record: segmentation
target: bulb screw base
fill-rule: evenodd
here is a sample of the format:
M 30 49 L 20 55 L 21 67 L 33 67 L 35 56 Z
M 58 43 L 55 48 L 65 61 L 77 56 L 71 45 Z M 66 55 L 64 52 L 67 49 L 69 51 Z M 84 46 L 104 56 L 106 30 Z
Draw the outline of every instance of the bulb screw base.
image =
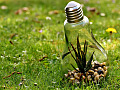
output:
M 74 1 L 72 1 L 68 3 L 65 8 L 66 17 L 68 22 L 71 23 L 75 23 L 80 21 L 83 20 L 83 12 L 82 8 L 80 4 Z

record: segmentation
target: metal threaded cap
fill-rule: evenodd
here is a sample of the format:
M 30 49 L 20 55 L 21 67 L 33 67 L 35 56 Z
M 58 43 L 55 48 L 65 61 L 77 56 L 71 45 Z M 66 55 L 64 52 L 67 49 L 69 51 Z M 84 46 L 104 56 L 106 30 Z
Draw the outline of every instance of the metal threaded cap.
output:
M 80 4 L 74 1 L 72 1 L 68 3 L 65 8 L 66 18 L 67 16 L 67 21 L 70 23 L 75 23 L 81 21 L 83 18 L 83 13 L 82 8 Z

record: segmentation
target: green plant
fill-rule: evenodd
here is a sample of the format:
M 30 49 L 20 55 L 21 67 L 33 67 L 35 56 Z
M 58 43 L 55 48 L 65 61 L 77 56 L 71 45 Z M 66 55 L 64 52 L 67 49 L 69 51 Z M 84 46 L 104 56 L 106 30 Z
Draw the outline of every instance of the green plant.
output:
M 92 64 L 91 63 L 93 59 L 93 57 L 94 51 L 92 54 L 88 62 L 86 64 L 86 58 L 87 50 L 87 46 L 88 44 L 86 40 L 85 41 L 84 46 L 84 50 L 81 50 L 81 46 L 79 40 L 79 35 L 77 38 L 77 51 L 76 49 L 71 42 L 70 44 L 73 50 L 70 50 L 69 46 L 68 48 L 69 52 L 65 53 L 62 57 L 63 58 L 69 54 L 71 54 L 71 55 L 75 61 L 79 69 L 78 71 L 71 63 L 72 66 L 75 70 L 84 74 L 92 67 Z M 70 52 L 73 51 L 74 51 L 75 55 L 75 56 Z

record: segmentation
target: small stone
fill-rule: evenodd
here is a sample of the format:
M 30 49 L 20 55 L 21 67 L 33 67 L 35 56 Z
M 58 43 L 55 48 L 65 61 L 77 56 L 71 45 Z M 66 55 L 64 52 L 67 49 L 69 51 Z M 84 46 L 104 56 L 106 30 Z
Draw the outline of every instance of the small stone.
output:
M 86 76 L 90 75 L 88 74 L 90 73 L 86 72 Z
M 69 77 L 71 74 L 70 70 L 68 73 Z
M 71 81 L 72 79 L 72 81 L 76 79 L 74 78 L 70 78 Z
M 76 71 L 77 70 L 73 70 L 74 74 Z
M 105 70 L 102 68 L 101 70 L 102 70 L 104 74 Z
M 100 77 L 104 77 L 104 74 L 100 74 Z
M 79 80 L 80 78 L 78 75 L 78 73 L 74 73 L 74 77 Z
M 100 63 L 101 68 L 102 67 L 102 63 Z
M 91 75 L 88 75 L 87 77 L 88 81 L 91 81 L 92 80 Z
M 94 64 L 101 64 L 97 61 L 94 61 Z
M 98 73 L 96 72 L 94 72 L 94 76 L 98 75 Z
M 102 68 L 100 67 L 98 67 L 98 70 L 102 70 Z
M 103 62 L 102 65 L 106 65 L 106 62 Z
M 79 72 L 79 68 L 75 68 L 78 70 Z
M 95 74 L 94 73 L 94 71 L 92 70 L 90 70 L 88 71 L 89 75 Z
M 105 67 L 104 65 L 103 68 L 106 72 L 107 68 L 106 65 Z
M 71 73 L 70 78 L 74 78 L 74 74 L 72 74 Z
M 77 73 L 78 77 L 81 77 L 81 73 Z
M 98 69 L 93 69 L 96 71 L 98 71 Z
M 67 79 L 68 75 L 68 74 L 64 74 L 64 75 Z
M 104 78 L 107 74 L 107 69 L 104 73 Z
M 84 81 L 85 77 L 85 76 L 83 75 L 82 77 Z
M 99 75 L 104 73 L 103 72 L 102 70 L 101 70 L 99 70 L 97 71 Z
M 97 69 L 100 65 L 101 64 L 96 64 L 95 62 L 94 68 Z
M 99 75 L 96 75 L 94 79 L 96 81 L 100 80 L 99 79 Z
M 74 75 L 74 71 L 72 71 L 71 74 Z
M 94 71 L 92 70 L 87 71 L 90 73 L 94 73 Z

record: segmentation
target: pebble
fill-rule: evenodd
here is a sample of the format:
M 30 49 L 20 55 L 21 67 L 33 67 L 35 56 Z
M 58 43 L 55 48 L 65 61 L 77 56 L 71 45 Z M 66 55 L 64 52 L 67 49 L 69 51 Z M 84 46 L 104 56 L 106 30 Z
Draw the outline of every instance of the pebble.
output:
M 94 79 L 94 80 L 98 81 L 99 79 L 99 75 L 96 75 Z
M 94 76 L 98 75 L 98 73 L 96 72 L 94 72 Z
M 101 81 L 104 77 L 105 79 L 105 77 L 107 74 L 107 70 L 108 68 L 106 66 L 106 62 L 100 63 L 98 61 L 95 61 L 91 63 L 94 64 L 90 70 L 88 70 L 88 73 L 87 71 L 85 76 L 83 73 L 78 72 L 79 70 L 79 68 L 76 68 L 78 71 L 75 70 L 71 71 L 69 69 L 68 74 L 64 74 L 65 77 L 69 79 L 70 83 L 71 81 L 73 85 L 74 83 L 78 84 L 81 82 L 79 81 L 83 79 L 84 81 L 87 77 L 87 81 L 94 81 L 92 82 L 97 83 L 97 81 Z

